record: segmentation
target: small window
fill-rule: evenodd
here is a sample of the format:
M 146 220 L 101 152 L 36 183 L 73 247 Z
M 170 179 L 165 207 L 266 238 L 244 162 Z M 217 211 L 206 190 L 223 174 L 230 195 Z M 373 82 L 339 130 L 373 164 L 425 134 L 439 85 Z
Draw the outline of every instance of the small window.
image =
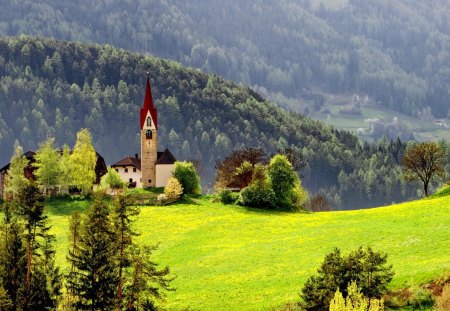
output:
M 147 119 L 147 126 L 151 126 L 151 119 L 149 116 Z
M 148 179 L 148 183 L 151 183 L 153 181 L 150 179 Z
M 136 168 L 133 168 L 133 172 L 136 172 Z
M 124 170 L 126 174 L 128 172 L 128 168 L 126 168 Z
M 119 172 L 119 169 L 118 168 L 114 169 L 117 171 L 115 172 Z
M 131 179 L 130 177 L 129 182 L 132 183 L 133 181 L 132 177 Z
M 151 130 L 147 130 L 146 133 L 146 138 L 148 139 L 152 139 L 152 131 Z

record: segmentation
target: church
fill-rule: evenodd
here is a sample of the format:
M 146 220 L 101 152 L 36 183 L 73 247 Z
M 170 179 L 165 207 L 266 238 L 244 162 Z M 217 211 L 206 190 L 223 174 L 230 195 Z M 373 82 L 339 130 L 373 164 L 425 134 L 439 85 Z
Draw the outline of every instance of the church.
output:
M 127 157 L 111 165 L 119 174 L 124 182 L 128 183 L 129 187 L 147 188 L 154 187 L 165 187 L 168 181 L 172 176 L 176 160 L 172 153 L 166 148 L 163 152 L 158 152 L 158 114 L 153 101 L 151 90 L 149 74 L 147 78 L 144 102 L 140 110 L 140 132 L 141 152 L 140 157 L 136 154 L 132 157 Z

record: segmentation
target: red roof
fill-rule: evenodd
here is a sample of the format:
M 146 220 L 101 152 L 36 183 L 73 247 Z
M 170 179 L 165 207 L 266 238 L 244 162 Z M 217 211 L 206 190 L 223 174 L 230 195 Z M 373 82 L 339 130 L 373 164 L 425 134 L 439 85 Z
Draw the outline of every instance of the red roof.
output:
M 148 77 L 147 79 L 145 96 L 143 106 L 140 110 L 140 124 L 141 130 L 144 126 L 148 110 L 149 111 L 153 121 L 156 128 L 157 129 L 158 128 L 157 115 L 157 110 L 154 105 L 152 97 L 151 89 L 150 84 L 150 78 Z

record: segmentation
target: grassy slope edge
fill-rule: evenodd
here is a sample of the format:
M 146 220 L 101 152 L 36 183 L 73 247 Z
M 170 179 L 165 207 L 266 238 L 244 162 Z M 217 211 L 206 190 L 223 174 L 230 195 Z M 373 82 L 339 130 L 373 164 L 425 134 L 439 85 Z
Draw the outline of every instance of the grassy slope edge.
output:
M 299 291 L 306 279 L 316 271 L 325 254 L 338 246 L 345 254 L 361 245 L 368 245 L 389 254 L 388 262 L 393 264 L 396 274 L 391 285 L 395 290 L 413 284 L 422 284 L 450 271 L 450 249 L 448 240 L 450 232 L 450 195 L 367 210 L 306 214 L 276 213 L 252 210 L 234 206 L 225 206 L 203 197 L 176 205 L 161 207 L 143 207 L 136 226 L 141 232 L 140 243 L 161 242 L 157 255 L 159 264 L 170 266 L 177 279 L 173 282 L 178 291 L 169 294 L 165 306 L 171 310 L 182 310 L 188 308 L 195 310 L 264 310 L 276 308 L 290 301 L 297 301 Z M 57 235 L 57 263 L 66 268 L 65 258 L 67 250 L 67 228 L 71 201 L 53 201 L 47 208 L 53 233 Z M 74 208 L 84 210 L 87 205 L 85 201 L 76 201 Z

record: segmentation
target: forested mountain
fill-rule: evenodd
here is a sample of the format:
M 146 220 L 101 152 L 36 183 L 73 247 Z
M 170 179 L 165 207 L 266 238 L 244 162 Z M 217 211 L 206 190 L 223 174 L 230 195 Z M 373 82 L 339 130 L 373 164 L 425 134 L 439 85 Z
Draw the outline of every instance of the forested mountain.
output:
M 139 152 L 139 131 L 138 112 L 143 100 L 146 71 L 150 70 L 155 103 L 159 111 L 159 136 L 160 148 L 169 147 L 178 159 L 199 160 L 204 168 L 203 185 L 212 186 L 216 161 L 222 159 L 234 149 L 248 147 L 262 147 L 267 154 L 274 154 L 279 148 L 296 147 L 310 162 L 302 172 L 306 188 L 313 193 L 323 192 L 335 206 L 345 208 L 372 206 L 403 200 L 415 196 L 415 189 L 404 184 L 399 163 L 406 146 L 401 142 L 382 141 L 379 145 L 361 144 L 353 134 L 336 130 L 318 121 L 289 112 L 269 103 L 247 87 L 237 86 L 216 76 L 205 74 L 196 69 L 187 69 L 177 63 L 105 46 L 23 37 L 0 39 L 0 160 L 4 164 L 11 156 L 16 138 L 26 150 L 33 149 L 49 135 L 55 136 L 58 145 L 66 144 L 73 145 L 76 132 L 83 127 L 91 128 L 95 146 L 108 163 Z
M 308 110 L 318 110 L 327 99 L 326 94 L 367 94 L 374 105 L 416 115 L 431 106 L 431 113 L 438 118 L 447 118 L 450 69 L 450 3 L 445 0 L 284 0 L 280 1 L 252 0 L 247 1 L 189 0 L 86 1 L 82 0 L 65 1 L 45 0 L 2 1 L 0 5 L 1 15 L 0 34 L 9 35 L 27 34 L 72 40 L 111 44 L 115 46 L 177 60 L 184 64 L 200 68 L 274 94 L 277 101 L 300 111 L 309 106 Z

